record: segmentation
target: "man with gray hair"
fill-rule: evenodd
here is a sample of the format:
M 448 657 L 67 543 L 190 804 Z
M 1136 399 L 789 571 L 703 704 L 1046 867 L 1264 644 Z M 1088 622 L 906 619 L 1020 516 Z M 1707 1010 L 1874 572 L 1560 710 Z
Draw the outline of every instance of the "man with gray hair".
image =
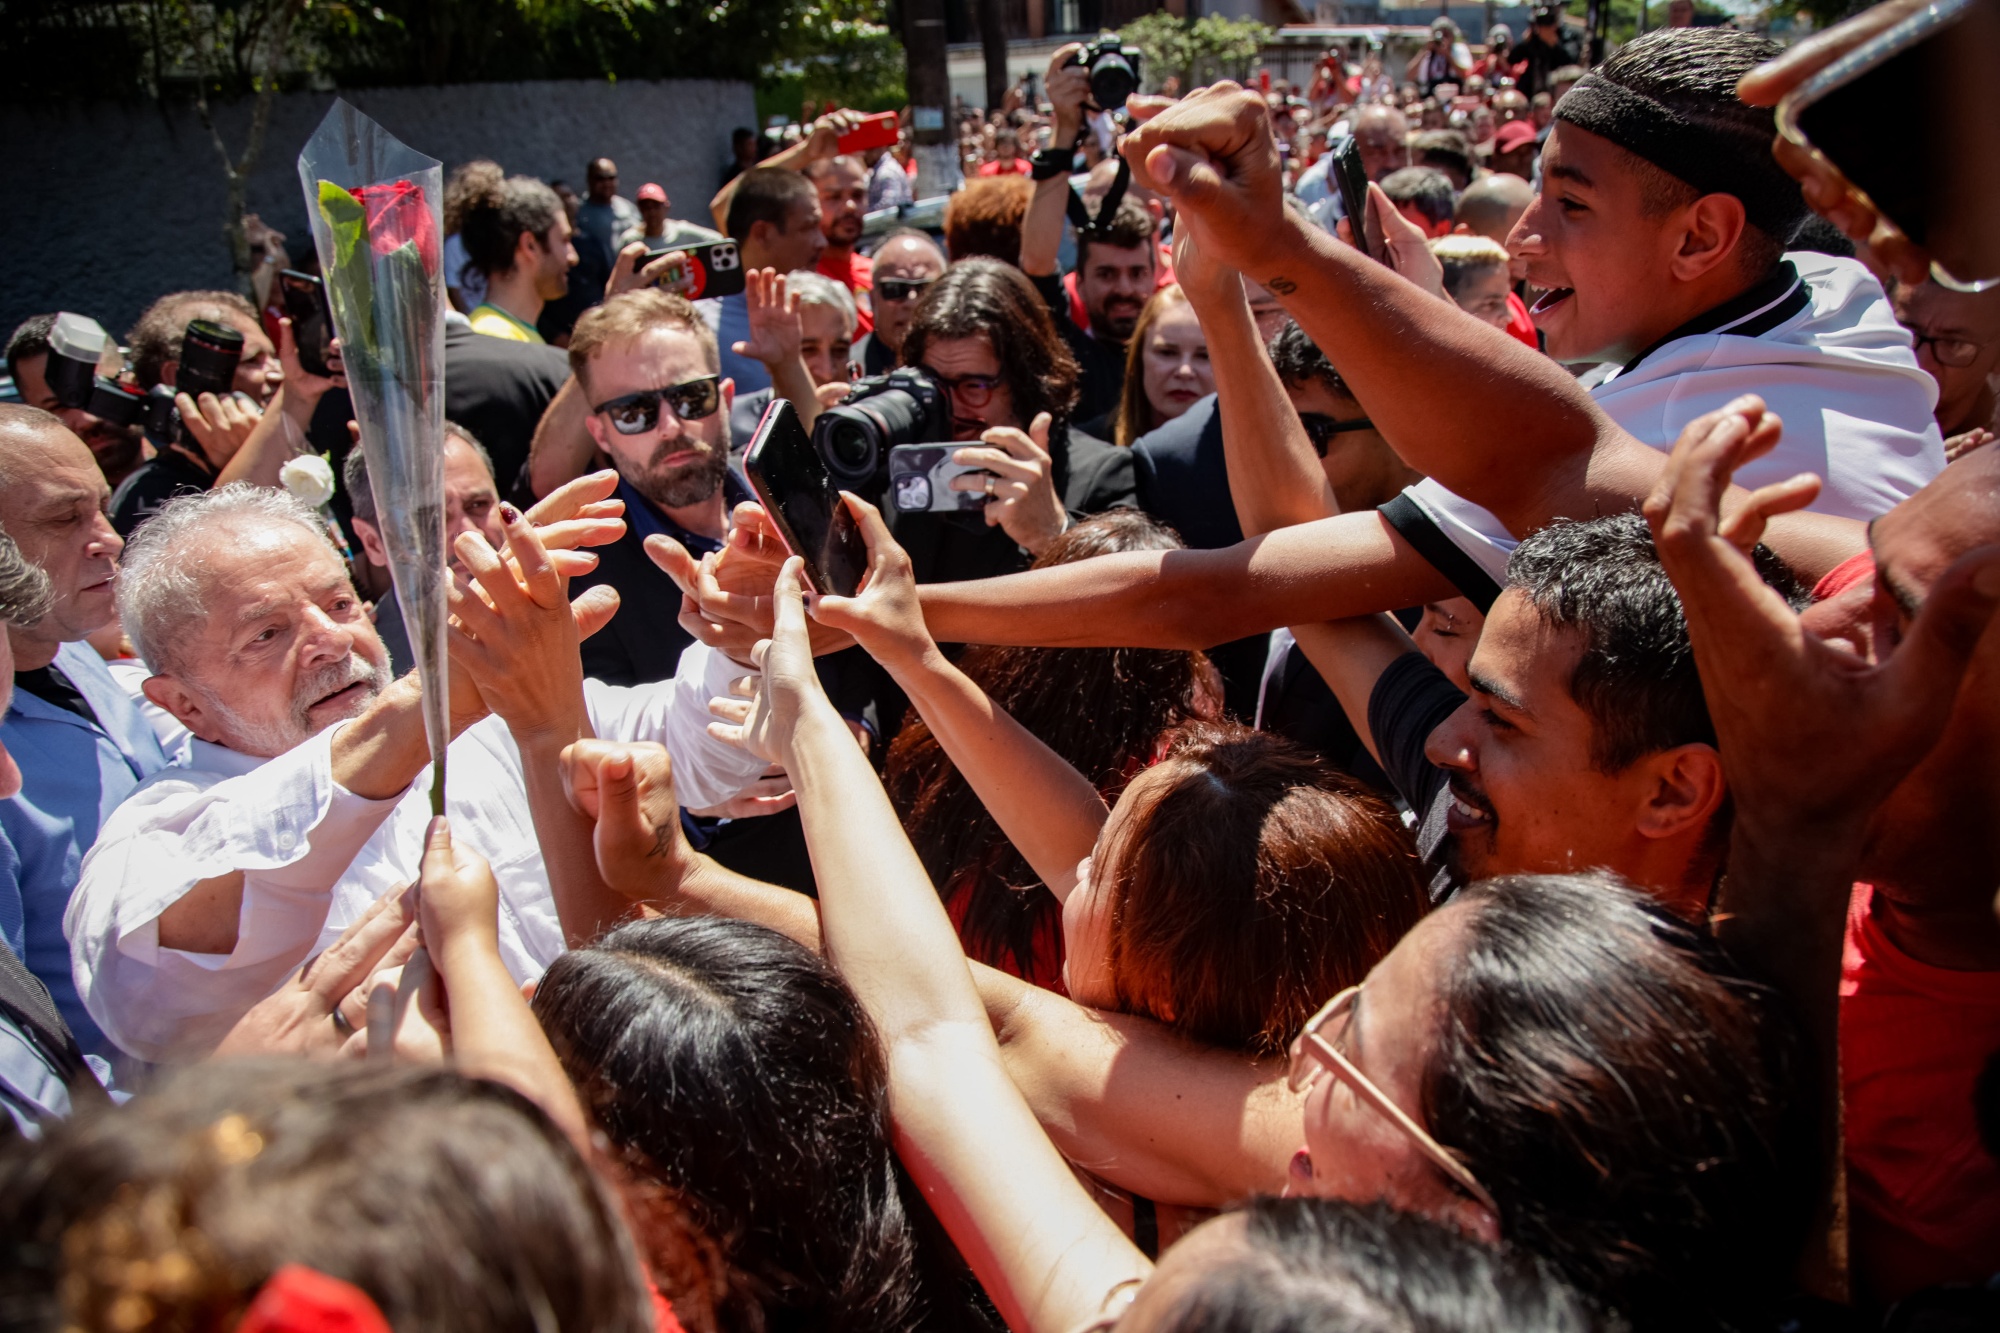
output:
M 738 344 L 739 350 L 764 362 L 771 376 L 771 386 L 736 396 L 729 413 L 733 453 L 740 458 L 770 402 L 781 396 L 791 401 L 809 430 L 822 401 L 818 389 L 829 384 L 845 384 L 860 317 L 854 296 L 838 282 L 812 270 L 796 270 L 786 276 L 782 305 L 775 298 L 775 283 L 771 287 L 772 299 L 758 304 L 753 294 L 750 342 Z
M 78 986 L 92 1015 L 120 1047 L 151 1061 L 198 1058 L 312 953 L 327 946 L 379 896 L 414 880 L 429 810 L 429 758 L 416 677 L 393 678 L 386 654 L 319 516 L 280 491 L 233 486 L 174 501 L 133 538 L 119 596 L 127 630 L 153 670 L 143 692 L 193 733 L 182 755 L 117 809 L 89 854 L 65 921 Z M 584 684 L 576 644 L 608 620 L 616 596 L 592 590 L 570 604 L 564 582 L 591 562 L 572 547 L 606 542 L 623 530 L 605 504 L 616 478 L 598 473 L 556 491 L 529 516 L 508 508 L 504 559 L 477 533 L 461 533 L 456 550 L 474 572 L 473 586 L 453 591 L 448 809 L 456 839 L 491 860 L 501 890 L 500 951 L 521 981 L 628 910 L 595 877 L 585 823 L 567 805 L 557 762 L 562 747 L 585 735 L 664 741 L 680 765 L 676 781 L 695 803 L 722 802 L 756 777 L 762 765 L 707 736 L 707 704 L 741 668 L 697 645 L 677 679 L 638 691 Z M 366 1002 L 357 995 L 334 1015 L 335 1025 L 361 1023 Z
M 15 618 L 7 627 L 13 696 L 0 721 L 0 738 L 21 771 L 21 791 L 0 803 L 0 939 L 48 988 L 56 1007 L 85 1050 L 107 1055 L 112 1049 L 90 1019 L 73 983 L 62 923 L 85 853 L 119 803 L 167 761 L 152 727 L 85 638 L 116 626 L 115 583 L 122 542 L 105 515 L 111 490 L 89 448 L 56 417 L 37 408 L 0 404 L 0 520 L 28 564 L 47 577 L 53 600 L 44 615 Z

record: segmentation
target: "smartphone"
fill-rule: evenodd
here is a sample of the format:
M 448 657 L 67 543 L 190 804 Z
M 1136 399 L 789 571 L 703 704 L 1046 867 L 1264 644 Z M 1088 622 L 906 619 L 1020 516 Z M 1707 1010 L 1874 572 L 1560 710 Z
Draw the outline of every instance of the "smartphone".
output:
M 279 279 L 286 314 L 292 324 L 292 333 L 302 367 L 309 373 L 324 377 L 332 373 L 329 362 L 334 331 L 323 280 L 317 276 L 287 269 L 280 272 Z
M 766 408 L 744 458 L 744 470 L 752 487 L 792 554 L 802 557 L 809 580 L 821 592 L 851 597 L 858 590 L 868 559 L 863 536 L 790 402 L 778 397 Z
M 670 266 L 660 280 L 658 286 L 678 292 L 690 300 L 724 297 L 745 291 L 746 277 L 737 243 L 731 239 L 707 244 L 672 248 L 683 251 L 687 257 L 684 262 Z M 649 252 L 639 257 L 636 265 L 641 268 L 672 250 Z
M 1846 54 L 1795 89 L 1777 107 L 1777 127 L 1791 141 L 1817 150 L 1934 261 L 1934 275 L 1947 285 L 1976 290 L 2000 280 L 2000 229 L 1990 224 L 2000 206 L 2000 119 L 1990 110 L 1990 56 L 2000 45 L 2000 4 L 1989 0 L 1939 0 Z M 1884 108 L 1903 108 L 1906 114 L 1884 115 Z
M 838 151 L 843 154 L 852 154 L 879 147 L 892 147 L 897 143 L 899 132 L 897 112 L 890 111 L 867 116 L 853 129 L 838 137 L 837 144 Z
M 1357 143 L 1351 135 L 1341 135 L 1329 144 L 1328 153 L 1333 160 L 1329 170 L 1340 192 L 1344 213 L 1348 220 L 1357 246 L 1372 258 L 1383 260 L 1382 248 L 1368 211 L 1368 179 L 1362 163 Z
M 961 491 L 953 489 L 950 483 L 956 477 L 967 474 L 985 474 L 978 466 L 953 462 L 951 456 L 964 446 L 956 444 L 895 445 L 888 453 L 888 467 L 892 504 L 899 513 L 979 511 L 985 507 L 990 497 L 980 491 Z

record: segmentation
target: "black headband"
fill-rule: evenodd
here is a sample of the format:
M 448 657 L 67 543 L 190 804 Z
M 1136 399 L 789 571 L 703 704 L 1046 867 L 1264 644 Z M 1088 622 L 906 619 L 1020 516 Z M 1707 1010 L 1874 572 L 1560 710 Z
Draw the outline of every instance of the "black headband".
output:
M 1784 242 L 1805 212 L 1798 183 L 1778 166 L 1771 152 L 1773 130 L 1742 123 L 1692 120 L 1655 99 L 1594 73 L 1584 75 L 1558 102 L 1554 116 L 1614 143 L 1705 194 L 1723 193 L 1735 196 L 1744 204 L 1748 222 Z

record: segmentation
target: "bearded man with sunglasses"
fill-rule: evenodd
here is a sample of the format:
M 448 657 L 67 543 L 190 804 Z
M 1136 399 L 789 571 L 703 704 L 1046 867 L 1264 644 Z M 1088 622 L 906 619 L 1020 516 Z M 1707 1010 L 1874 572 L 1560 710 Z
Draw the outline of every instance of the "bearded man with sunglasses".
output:
M 678 295 L 653 287 L 614 296 L 579 319 L 568 350 L 572 373 L 587 406 L 586 430 L 621 476 L 616 495 L 625 502 L 627 529 L 622 540 L 599 549 L 600 565 L 577 582 L 580 588 L 602 583 L 618 589 L 622 609 L 607 628 L 582 644 L 585 674 L 610 684 L 628 685 L 670 678 L 690 636 L 678 626 L 679 593 L 646 555 L 643 539 L 654 534 L 668 535 L 697 556 L 722 549 L 732 506 L 753 496 L 729 468 L 729 408 L 736 394 L 733 381 L 720 377 L 717 342 L 692 304 Z

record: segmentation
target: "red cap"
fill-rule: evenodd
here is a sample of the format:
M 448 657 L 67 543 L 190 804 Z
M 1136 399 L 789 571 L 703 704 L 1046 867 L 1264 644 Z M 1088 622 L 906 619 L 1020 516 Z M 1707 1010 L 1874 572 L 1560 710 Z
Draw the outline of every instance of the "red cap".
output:
M 1503 153 L 1516 151 L 1535 140 L 1538 132 L 1532 123 L 1526 120 L 1515 120 L 1502 125 L 1496 133 L 1492 142 L 1494 151 Z
M 656 183 L 649 182 L 640 186 L 636 196 L 639 201 L 650 201 L 664 204 L 668 202 L 668 197 L 663 187 Z

